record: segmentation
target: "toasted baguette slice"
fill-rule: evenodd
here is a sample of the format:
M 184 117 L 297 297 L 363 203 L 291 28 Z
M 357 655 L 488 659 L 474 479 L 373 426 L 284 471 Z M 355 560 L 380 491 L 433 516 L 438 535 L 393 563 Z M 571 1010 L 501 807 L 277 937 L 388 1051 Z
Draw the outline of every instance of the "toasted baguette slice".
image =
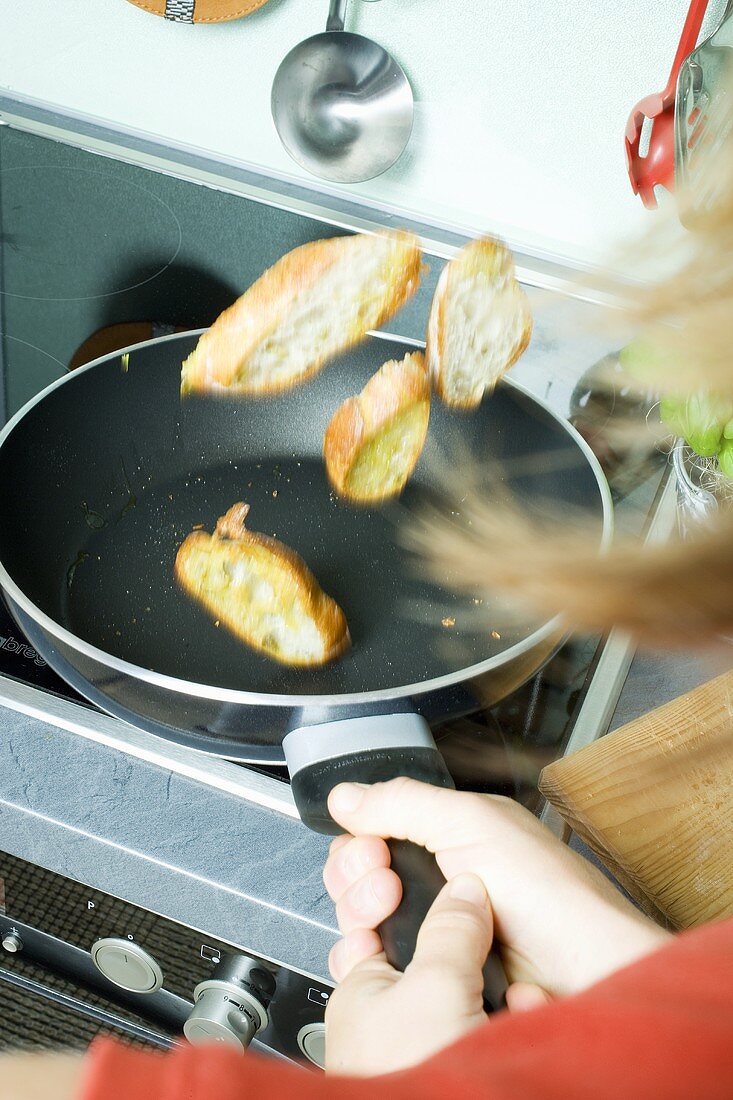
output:
M 219 390 L 241 394 L 274 392 L 288 388 L 316 372 L 330 359 L 363 339 L 369 329 L 379 327 L 417 290 L 421 265 L 418 240 L 413 234 L 403 231 L 325 239 L 300 246 L 276 262 L 202 335 L 195 349 L 182 366 L 182 394 Z
M 242 641 L 284 664 L 301 666 L 320 665 L 340 655 L 351 644 L 345 616 L 335 601 L 325 594 L 304 562 L 294 551 L 273 538 L 246 530 L 245 521 L 249 511 L 248 504 L 237 503 L 218 521 L 213 536 L 198 530 L 187 536 L 178 552 L 175 563 L 175 576 L 186 592 L 202 604 Z
M 438 282 L 429 317 L 426 352 L 429 369 L 437 392 L 444 402 L 455 407 L 474 408 L 526 349 L 532 333 L 532 321 L 528 299 L 515 278 L 514 264 L 511 252 L 499 240 L 488 238 L 471 242 L 444 269 Z
M 430 380 L 422 353 L 410 353 L 401 361 L 389 361 L 369 380 L 359 395 L 348 399 L 337 409 L 328 426 L 324 438 L 324 456 L 329 479 L 339 494 L 353 501 L 372 502 L 388 499 L 400 493 L 417 463 L 426 438 L 430 409 Z

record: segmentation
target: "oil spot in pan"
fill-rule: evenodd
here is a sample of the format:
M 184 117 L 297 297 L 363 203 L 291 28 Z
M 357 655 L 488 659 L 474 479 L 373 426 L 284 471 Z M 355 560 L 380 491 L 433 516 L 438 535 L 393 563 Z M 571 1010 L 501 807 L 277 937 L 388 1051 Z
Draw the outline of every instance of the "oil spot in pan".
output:
M 106 526 L 106 521 L 100 514 L 90 509 L 87 501 L 81 501 L 81 507 L 84 514 L 85 521 L 90 528 L 94 530 L 99 530 Z
M 67 591 L 71 591 L 72 586 L 77 567 L 90 557 L 90 553 L 80 550 L 72 563 L 68 568 L 66 578 Z
M 126 471 L 124 461 L 121 460 L 121 464 L 123 476 L 128 495 L 128 498 L 120 513 L 120 519 L 130 510 L 136 506 L 137 502 L 137 498 L 133 491 L 128 477 Z

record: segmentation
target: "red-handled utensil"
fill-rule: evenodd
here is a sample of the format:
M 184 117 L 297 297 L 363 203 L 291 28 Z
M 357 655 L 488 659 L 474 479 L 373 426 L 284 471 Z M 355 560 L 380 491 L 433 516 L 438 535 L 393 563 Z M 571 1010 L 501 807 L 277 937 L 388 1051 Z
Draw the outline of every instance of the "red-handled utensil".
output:
M 637 103 L 630 115 L 626 126 L 625 141 L 628 173 L 634 193 L 639 194 L 645 206 L 650 209 L 658 207 L 653 187 L 661 185 L 672 191 L 674 183 L 675 155 L 674 137 L 675 97 L 678 74 L 683 62 L 696 45 L 709 0 L 692 0 L 666 86 L 662 92 L 649 95 Z M 644 156 L 640 155 L 639 148 L 643 125 L 647 118 L 652 124 L 648 149 Z

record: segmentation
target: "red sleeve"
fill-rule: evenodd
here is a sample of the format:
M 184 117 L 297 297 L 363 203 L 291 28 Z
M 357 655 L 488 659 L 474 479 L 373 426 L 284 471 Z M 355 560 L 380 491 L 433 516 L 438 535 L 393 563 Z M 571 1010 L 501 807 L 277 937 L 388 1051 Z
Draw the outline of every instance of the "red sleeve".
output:
M 524 1014 L 502 1014 L 419 1067 L 387 1078 L 360 1080 L 325 1076 L 251 1054 L 246 1056 L 218 1047 L 183 1047 L 166 1054 L 132 1051 L 105 1039 L 96 1043 L 90 1052 L 81 1100 L 243 1100 L 259 1095 L 277 1100 L 372 1100 L 376 1094 L 395 1100 L 443 1100 L 451 1094 L 465 1100 L 582 1100 L 593 1099 L 673 1100 L 704 1096 L 705 1100 L 729 1100 L 733 1095 L 733 920 L 678 936 L 670 945 L 579 995 Z

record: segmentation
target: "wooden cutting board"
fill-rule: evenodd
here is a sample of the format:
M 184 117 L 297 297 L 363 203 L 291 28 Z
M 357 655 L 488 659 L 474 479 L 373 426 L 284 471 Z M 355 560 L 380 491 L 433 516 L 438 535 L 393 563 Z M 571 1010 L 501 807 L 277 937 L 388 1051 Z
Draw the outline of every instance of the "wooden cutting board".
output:
M 606 736 L 590 746 L 544 768 L 540 778 L 540 790 L 575 831 L 586 842 L 649 913 L 680 929 L 733 915 L 733 672 L 729 672 Z
M 130 2 L 146 11 L 166 18 L 174 22 L 197 23 L 216 23 L 241 18 L 262 7 L 268 0 L 130 0 Z

